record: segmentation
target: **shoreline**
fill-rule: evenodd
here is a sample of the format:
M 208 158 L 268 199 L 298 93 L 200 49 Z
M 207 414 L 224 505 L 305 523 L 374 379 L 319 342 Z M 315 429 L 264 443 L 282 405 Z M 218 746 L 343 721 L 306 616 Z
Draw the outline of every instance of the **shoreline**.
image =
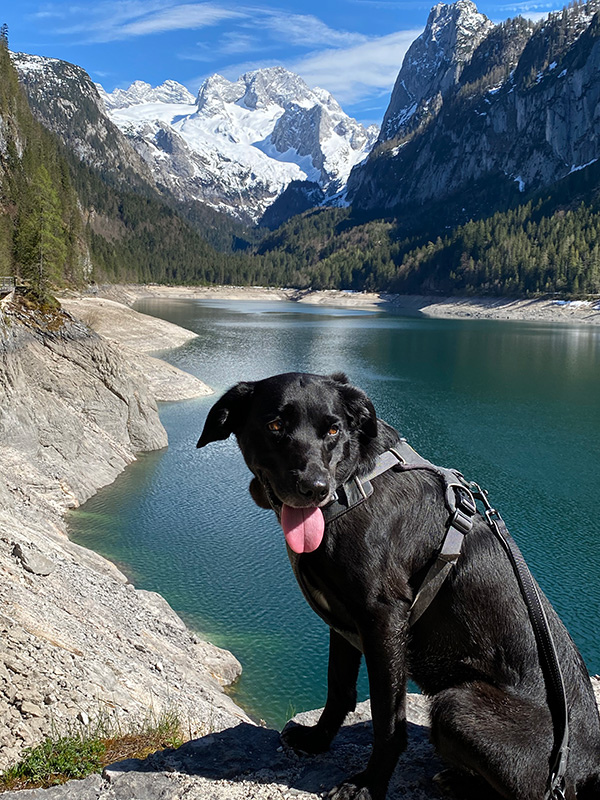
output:
M 502 321 L 514 321 L 600 325 L 600 298 L 586 301 L 576 300 L 567 301 L 555 298 L 449 297 L 360 292 L 340 290 L 300 290 L 288 288 L 229 286 L 169 286 L 141 284 L 137 285 L 112 285 L 96 287 L 96 297 L 114 300 L 129 306 L 141 299 L 210 300 L 286 301 L 312 305 L 378 310 L 392 309 L 414 316 L 454 319 L 482 319 Z
M 159 593 L 136 588 L 116 564 L 69 539 L 65 514 L 114 480 L 142 452 L 160 450 L 168 444 L 155 399 L 168 364 L 98 334 L 63 309 L 49 320 L 9 297 L 0 302 L 0 427 L 3 433 L 3 457 L 0 462 L 0 571 L 5 577 L 0 583 L 0 773 L 20 758 L 25 748 L 39 744 L 46 736 L 85 731 L 100 720 L 116 728 L 171 712 L 179 715 L 191 737 L 253 721 L 223 690 L 242 672 L 234 655 L 205 641 L 185 624 Z M 163 350 L 176 332 L 179 344 L 195 334 L 142 315 L 124 306 L 116 309 L 134 332 L 156 330 Z M 175 386 L 174 399 L 206 393 L 207 386 L 180 370 L 165 379 Z M 106 302 L 95 308 L 97 328 L 104 313 L 112 334 L 114 309 Z M 156 363 L 150 376 L 146 359 Z
M 213 390 L 198 378 L 151 354 L 179 347 L 196 338 L 197 334 L 161 319 L 142 314 L 119 302 L 107 298 L 93 297 L 65 297 L 60 298 L 62 307 L 120 350 L 127 360 L 143 373 L 153 396 L 158 402 L 169 402 L 189 399 L 212 394 Z

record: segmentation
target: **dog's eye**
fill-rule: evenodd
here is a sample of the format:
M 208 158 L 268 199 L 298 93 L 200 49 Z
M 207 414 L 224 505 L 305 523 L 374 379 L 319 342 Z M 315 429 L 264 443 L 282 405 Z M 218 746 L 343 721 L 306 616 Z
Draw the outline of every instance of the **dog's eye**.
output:
M 272 420 L 274 421 L 269 422 L 267 426 L 270 431 L 275 432 L 280 432 L 282 429 L 282 422 L 279 420 Z
M 333 425 L 329 428 L 328 432 L 328 436 L 336 436 L 339 432 L 339 427 L 335 425 Z

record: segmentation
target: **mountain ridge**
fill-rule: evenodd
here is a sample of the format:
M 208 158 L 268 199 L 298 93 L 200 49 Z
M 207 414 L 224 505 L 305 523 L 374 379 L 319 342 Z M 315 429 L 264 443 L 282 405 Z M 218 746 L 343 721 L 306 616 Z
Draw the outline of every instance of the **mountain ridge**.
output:
M 489 28 L 462 65 L 456 79 L 436 95 L 436 104 L 415 124 L 388 111 L 381 139 L 363 164 L 353 171 L 346 190 L 355 208 L 398 212 L 405 207 L 426 206 L 462 191 L 465 195 L 463 221 L 480 214 L 480 199 L 471 192 L 477 182 L 487 182 L 487 202 L 493 211 L 496 198 L 509 203 L 527 191 L 535 191 L 565 177 L 571 170 L 584 168 L 600 156 L 600 137 L 596 110 L 600 97 L 600 50 L 597 0 L 589 3 L 572 5 L 535 26 L 518 19 Z M 400 74 L 407 78 L 411 68 L 410 49 Z M 469 0 L 459 0 L 463 4 L 473 5 Z M 429 23 L 423 36 L 431 33 Z
M 317 184 L 328 198 L 342 189 L 353 166 L 365 158 L 376 139 L 377 131 L 373 125 L 368 130 L 346 115 L 330 93 L 318 88 L 312 89 L 297 75 L 281 67 L 270 67 L 245 73 L 235 82 L 216 74 L 203 81 L 195 103 L 185 88 L 171 81 L 154 88 L 137 80 L 129 89 L 107 93 L 99 86 L 99 91 L 111 119 L 129 139 L 137 152 L 179 199 L 196 198 L 247 222 L 256 223 L 292 181 L 310 181 Z

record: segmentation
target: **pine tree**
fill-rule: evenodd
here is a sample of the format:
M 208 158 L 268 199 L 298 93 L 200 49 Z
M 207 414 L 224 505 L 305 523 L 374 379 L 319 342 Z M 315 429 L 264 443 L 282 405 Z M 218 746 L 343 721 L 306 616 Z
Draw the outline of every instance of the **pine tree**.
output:
M 49 172 L 43 164 L 37 167 L 32 183 L 27 210 L 22 212 L 17 233 L 16 248 L 19 255 L 23 277 L 29 281 L 34 294 L 42 301 L 48 299 L 51 286 L 61 282 L 67 253 L 61 205 L 58 194 L 52 183 Z

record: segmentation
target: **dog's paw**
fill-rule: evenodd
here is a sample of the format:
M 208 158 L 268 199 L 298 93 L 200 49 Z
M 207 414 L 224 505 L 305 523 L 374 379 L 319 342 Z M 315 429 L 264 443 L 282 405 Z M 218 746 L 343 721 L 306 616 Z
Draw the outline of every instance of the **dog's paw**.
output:
M 331 739 L 318 729 L 318 725 L 312 726 L 301 725 L 296 723 L 288 723 L 281 733 L 281 738 L 284 744 L 298 753 L 311 754 L 316 754 L 324 752 L 329 749 Z
M 351 782 L 342 783 L 339 787 L 334 787 L 327 796 L 328 800 L 373 800 L 372 794 L 368 788 L 364 786 L 362 787 L 357 786 Z
M 385 790 L 378 794 L 373 792 L 365 783 L 368 777 L 366 772 L 362 772 L 350 778 L 339 786 L 331 790 L 327 796 L 329 800 L 378 800 L 385 797 Z

